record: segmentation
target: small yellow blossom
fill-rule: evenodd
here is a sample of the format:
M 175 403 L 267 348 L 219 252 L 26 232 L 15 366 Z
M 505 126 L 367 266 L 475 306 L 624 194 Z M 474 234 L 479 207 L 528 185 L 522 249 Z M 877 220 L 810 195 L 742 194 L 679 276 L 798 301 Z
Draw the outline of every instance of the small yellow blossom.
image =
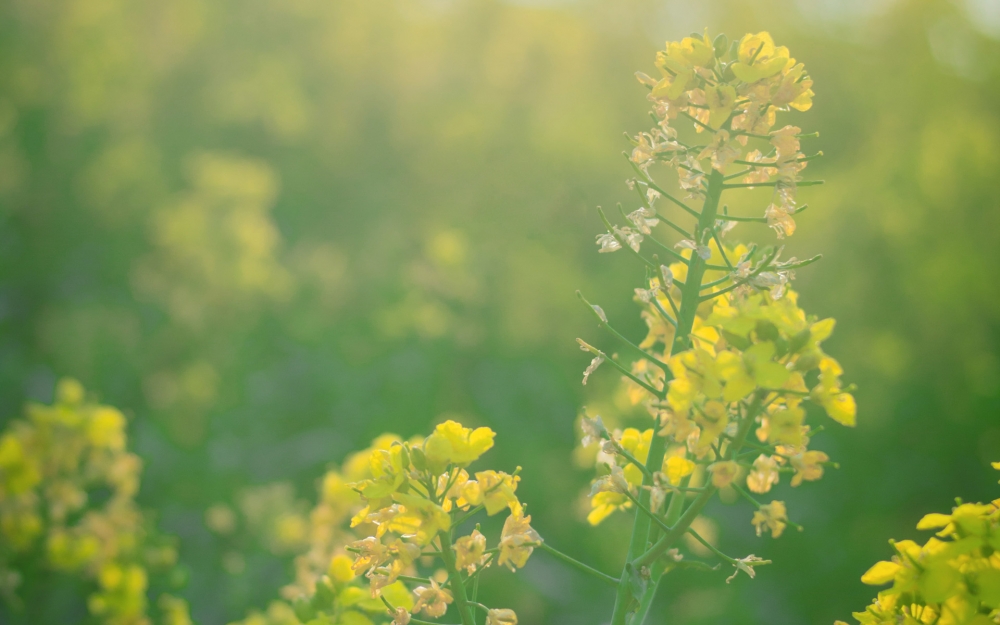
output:
M 455 557 L 455 567 L 461 569 L 465 569 L 470 575 L 476 571 L 478 567 L 482 565 L 486 548 L 486 539 L 484 535 L 477 530 L 473 530 L 472 534 L 457 539 L 454 544 Z
M 423 450 L 430 467 L 440 470 L 449 464 L 465 467 L 479 457 L 493 446 L 494 432 L 488 428 L 482 427 L 474 429 L 466 428 L 454 421 L 448 420 L 436 427 L 434 432 L 424 441 Z
M 746 480 L 747 486 L 751 492 L 762 494 L 770 491 L 772 487 L 779 482 L 778 462 L 773 457 L 761 454 L 754 462 Z
M 682 479 L 687 476 L 692 474 L 695 468 L 695 464 L 686 458 L 678 456 L 671 456 L 666 459 L 664 466 L 664 472 L 668 479 L 671 485 L 676 486 L 680 484 Z
M 498 561 L 499 565 L 507 565 L 512 571 L 524 566 L 533 551 L 535 545 L 542 542 L 542 538 L 530 525 L 531 517 L 512 514 L 505 521 L 501 536 Z
M 96 409 L 91 416 L 87 428 L 87 435 L 92 445 L 99 448 L 104 448 L 119 451 L 125 448 L 125 417 L 116 409 L 102 405 Z
M 432 618 L 437 618 L 442 616 L 446 613 L 448 604 L 453 603 L 453 598 L 452 594 L 449 590 L 440 588 L 436 581 L 430 580 L 430 587 L 424 586 L 419 586 L 414 589 L 414 594 L 415 600 L 412 612 L 417 613 L 422 612 Z
M 462 490 L 462 497 L 472 505 L 484 505 L 488 515 L 492 516 L 506 508 L 513 510 L 520 509 L 520 504 L 515 494 L 519 478 L 503 472 L 489 470 L 475 473 L 476 481 L 469 480 Z
M 343 554 L 336 554 L 331 560 L 328 570 L 328 575 L 334 580 L 338 582 L 348 582 L 356 577 L 352 559 Z
M 516 614 L 512 609 L 489 609 L 487 616 L 486 625 L 517 625 L 518 621 Z
M 627 509 L 632 505 L 628 497 L 621 493 L 615 492 L 603 491 L 592 495 L 590 499 L 591 509 L 587 516 L 587 521 L 592 525 L 598 525 L 615 511 Z
M 738 463 L 731 461 L 722 461 L 714 463 L 709 466 L 712 476 L 712 484 L 717 488 L 723 488 L 728 486 L 733 482 L 740 472 L 740 467 Z
M 830 461 L 829 456 L 825 453 L 821 451 L 807 451 L 791 457 L 791 464 L 796 472 L 791 481 L 793 487 L 800 485 L 803 480 L 812 481 L 820 479 L 824 473 L 823 463 Z
M 812 391 L 812 398 L 825 408 L 829 416 L 841 424 L 854 427 L 856 418 L 856 406 L 854 397 L 840 388 L 839 376 L 844 372 L 835 359 L 825 356 L 819 363 L 820 374 L 818 384 Z
M 602 476 L 593 482 L 590 495 L 593 496 L 604 492 L 620 494 L 625 494 L 631 492 L 631 486 L 629 482 L 626 478 L 623 469 L 617 464 L 611 464 L 609 473 Z
M 787 511 L 784 502 L 775 500 L 768 504 L 763 505 L 753 514 L 752 523 L 756 529 L 757 535 L 760 536 L 765 528 L 770 531 L 773 538 L 778 538 L 782 533 L 787 525 Z
M 389 613 L 393 618 L 390 625 L 409 625 L 411 618 L 410 612 L 405 607 L 394 607 L 396 608 Z
M 784 46 L 776 47 L 769 33 L 761 32 L 754 35 L 746 35 L 741 39 L 738 49 L 738 61 L 731 66 L 733 72 L 742 82 L 753 83 L 780 73 L 786 66 L 789 59 L 788 50 Z

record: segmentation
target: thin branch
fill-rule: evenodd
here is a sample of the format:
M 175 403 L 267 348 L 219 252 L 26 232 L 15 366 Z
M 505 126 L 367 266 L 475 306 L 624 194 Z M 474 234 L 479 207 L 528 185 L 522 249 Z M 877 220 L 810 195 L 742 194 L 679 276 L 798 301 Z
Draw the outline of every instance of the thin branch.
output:
M 651 471 L 631 453 L 615 441 L 616 453 L 622 456 L 641 471 L 645 477 L 652 479 L 653 476 Z
M 742 171 L 727 175 L 722 179 L 728 180 L 741 177 L 746 175 L 752 172 L 754 168 L 749 168 Z
M 720 220 L 729 221 L 744 222 L 767 223 L 767 219 L 762 217 L 747 217 L 728 215 L 724 215 L 719 217 Z
M 636 505 L 639 510 L 645 514 L 665 532 L 669 532 L 673 531 L 673 528 L 665 523 L 660 517 L 651 511 L 645 506 L 633 495 L 629 492 L 625 492 L 626 496 Z
M 749 161 L 737 159 L 731 162 L 738 164 L 746 165 L 750 167 L 761 168 L 777 168 L 777 162 L 753 161 Z M 824 155 L 824 154 L 821 150 L 815 154 L 810 156 L 806 156 L 794 160 L 793 162 L 806 162 L 815 159 Z
M 537 547 L 567 564 L 576 568 L 581 571 L 591 575 L 612 586 L 617 587 L 620 582 L 618 578 L 613 577 L 575 559 L 553 548 L 547 542 L 535 543 Z
M 743 498 L 747 500 L 758 510 L 762 507 L 762 504 L 755 499 L 745 490 L 734 481 L 731 484 L 734 488 Z M 787 525 L 796 529 L 799 531 L 803 531 L 805 529 L 801 525 L 791 521 L 786 518 L 784 521 Z
M 598 319 L 599 325 L 603 327 L 620 341 L 625 344 L 642 357 L 658 367 L 665 372 L 670 372 L 669 367 L 664 363 L 630 341 L 611 326 L 606 319 L 601 316 L 589 301 L 587 301 L 580 291 L 577 291 L 578 297 L 588 306 Z
M 721 559 L 732 565 L 736 565 L 737 560 L 728 556 L 719 550 L 698 534 L 694 529 L 689 527 L 687 531 L 690 534 L 700 543 Z
M 722 257 L 725 263 L 731 271 L 735 269 L 729 259 L 724 246 L 718 233 L 718 228 L 712 228 L 712 234 L 715 241 Z
M 681 114 L 688 118 L 692 121 L 697 125 L 701 127 L 705 130 L 713 133 L 717 131 L 716 130 L 707 125 L 700 121 L 696 118 L 685 111 L 681 111 Z
M 599 214 L 608 231 L 618 242 L 621 247 L 627 250 L 648 266 L 657 271 L 658 268 L 655 264 L 648 260 L 631 247 L 628 243 L 619 236 L 615 228 L 607 218 L 602 208 L 598 207 Z
M 662 317 L 676 329 L 677 327 L 677 321 L 673 318 L 664 310 L 657 297 L 654 296 L 651 301 L 656 309 Z M 669 295 L 670 294 L 666 294 L 667 298 L 672 304 L 672 300 Z
M 673 249 L 651 236 L 648 236 L 647 238 L 675 259 L 688 265 L 689 260 L 681 254 L 677 252 Z
M 644 184 L 658 192 L 664 197 L 671 201 L 683 209 L 696 218 L 700 217 L 700 213 L 672 195 L 668 193 L 654 183 L 652 181 L 648 176 L 645 176 Z
M 786 184 L 781 181 L 769 181 L 771 182 L 749 183 L 724 184 L 723 189 L 730 189 L 754 187 L 773 187 Z M 798 182 L 794 185 L 786 185 L 791 186 L 804 187 L 821 185 L 826 182 L 822 180 L 817 180 L 813 181 L 804 181 Z

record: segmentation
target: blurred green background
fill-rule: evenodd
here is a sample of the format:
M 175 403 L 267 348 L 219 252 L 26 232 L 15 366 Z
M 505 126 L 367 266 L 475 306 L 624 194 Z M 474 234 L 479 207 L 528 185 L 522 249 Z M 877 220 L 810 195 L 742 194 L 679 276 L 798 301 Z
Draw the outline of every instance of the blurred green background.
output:
M 519 1 L 400 0 L 9 0 L 0 5 L 0 424 L 18 416 L 26 399 L 49 400 L 57 376 L 73 376 L 130 415 L 133 444 L 147 462 L 141 499 L 179 539 L 192 579 L 185 592 L 200 624 L 225 623 L 267 603 L 289 579 L 290 560 L 253 546 L 243 568 L 222 566 L 224 546 L 204 527 L 203 510 L 251 485 L 288 481 L 297 497 L 312 501 L 320 472 L 384 430 L 412 436 L 449 413 L 498 431 L 491 466 L 524 467 L 521 491 L 539 530 L 553 544 L 611 572 L 619 568 L 627 533 L 625 516 L 593 529 L 581 523 L 580 494 L 591 474 L 573 463 L 574 419 L 583 403 L 606 408 L 615 377 L 605 370 L 585 389 L 579 377 L 588 360 L 573 338 L 603 339 L 573 293 L 579 287 L 634 337 L 644 332 L 630 296 L 642 272 L 626 255 L 597 256 L 593 238 L 601 229 L 594 207 L 629 198 L 622 132 L 647 128 L 647 101 L 632 72 L 651 71 L 655 49 L 692 31 L 771 32 L 815 78 L 815 107 L 783 120 L 822 133 L 803 148 L 826 153 L 808 172 L 829 184 L 801 192 L 810 207 L 788 247 L 800 256 L 823 253 L 824 261 L 799 272 L 800 303 L 810 312 L 839 319 L 829 347 L 858 387 L 859 426 L 827 429 L 814 443 L 843 465 L 816 484 L 776 492 L 807 530 L 774 540 L 754 536 L 746 506 L 713 504 L 724 550 L 775 559 L 756 579 L 723 584 L 724 573 L 687 572 L 667 579 L 649 623 L 829 623 L 863 607 L 874 592 L 858 580 L 869 564 L 888 555 L 887 539 L 911 537 L 920 514 L 947 509 L 955 496 L 982 501 L 999 493 L 987 461 L 1000 459 L 1000 193 L 1000 5 L 991 0 Z M 610 614 L 612 592 L 538 554 L 522 574 L 495 573 L 486 589 L 491 603 L 516 608 L 525 624 L 597 623 Z M 60 624 L 78 621 L 83 599 L 60 595 Z M 772 242 L 769 230 L 750 224 L 734 235 Z

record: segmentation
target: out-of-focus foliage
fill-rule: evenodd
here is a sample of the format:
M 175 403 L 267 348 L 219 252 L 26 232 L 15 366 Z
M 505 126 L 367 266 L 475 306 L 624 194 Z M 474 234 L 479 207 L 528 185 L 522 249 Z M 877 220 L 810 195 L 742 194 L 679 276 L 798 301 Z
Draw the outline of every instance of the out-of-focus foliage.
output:
M 139 489 L 142 460 L 126 449 L 125 416 L 115 408 L 87 401 L 83 387 L 73 379 L 61 379 L 56 390 L 56 401 L 52 406 L 29 405 L 26 419 L 11 421 L 0 436 L 0 590 L 13 622 L 35 623 L 51 617 L 49 602 L 77 578 L 85 582 L 86 610 L 96 622 L 108 625 L 150 625 L 148 598 L 151 573 L 161 575 L 158 603 L 160 616 L 156 622 L 166 625 L 190 625 L 185 601 L 162 592 L 173 576 L 175 586 L 182 572 L 176 568 L 177 552 L 173 541 L 156 533 L 151 518 L 143 514 L 133 498 Z
M 687 2 L 617 1 L 252 1 L 13 0 L 0 7 L 0 417 L 13 420 L 27 399 L 49 401 L 56 377 L 73 374 L 113 405 L 131 407 L 134 448 L 146 461 L 140 503 L 162 511 L 161 526 L 177 535 L 193 581 L 184 592 L 197 619 L 210 624 L 243 617 L 249 605 L 264 609 L 295 571 L 265 540 L 239 545 L 244 564 L 227 573 L 220 563 L 235 547 L 204 527 L 204 510 L 247 487 L 283 480 L 295 485 L 291 502 L 315 492 L 314 476 L 384 430 L 409 436 L 456 412 L 464 423 L 486 425 L 516 444 L 495 452 L 497 465 L 524 465 L 521 493 L 545 539 L 609 570 L 620 566 L 621 545 L 566 517 L 589 477 L 569 470 L 577 405 L 629 422 L 635 416 L 623 393 L 613 402 L 598 379 L 582 393 L 578 372 L 587 363 L 571 342 L 590 321 L 572 294 L 576 288 L 621 305 L 607 314 L 626 317 L 632 264 L 597 258 L 589 237 L 600 225 L 592 207 L 617 199 L 629 168 L 616 154 L 627 147 L 620 134 L 648 127 L 641 89 L 631 77 L 663 43 L 694 31 L 769 32 L 796 52 L 821 87 L 801 126 L 820 130 L 825 157 L 809 169 L 832 184 L 813 189 L 788 255 L 807 250 L 827 257 L 796 282 L 802 306 L 839 319 L 828 347 L 858 382 L 859 426 L 815 436 L 842 466 L 799 500 L 807 532 L 790 534 L 761 553 L 742 514 L 721 504 L 713 510 L 725 549 L 774 559 L 752 584 L 694 578 L 662 590 L 657 607 L 677 622 L 828 622 L 866 599 L 857 575 L 883 550 L 882 539 L 921 513 L 944 508 L 960 484 L 971 501 L 989 497 L 981 468 L 1000 453 L 1000 359 L 997 355 L 1000 298 L 986 272 L 1000 264 L 997 205 L 1000 27 L 993 3 L 981 0 Z M 523 622 L 578 622 L 609 601 L 604 588 L 538 559 L 517 576 L 482 584 L 490 603 L 515 607 Z M 68 595 L 53 596 L 43 623 L 71 622 L 79 603 Z M 637 340 L 645 330 L 637 319 L 628 334 Z

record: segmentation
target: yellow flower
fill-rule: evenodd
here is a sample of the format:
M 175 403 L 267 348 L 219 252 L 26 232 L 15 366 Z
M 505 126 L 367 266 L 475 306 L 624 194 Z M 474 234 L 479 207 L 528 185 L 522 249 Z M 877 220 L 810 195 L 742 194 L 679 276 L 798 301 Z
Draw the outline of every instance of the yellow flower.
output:
M 414 589 L 415 602 L 413 609 L 413 613 L 418 613 L 422 611 L 429 617 L 436 618 L 443 616 L 447 610 L 447 605 L 453 602 L 453 596 L 449 590 L 440 588 L 435 580 L 431 580 L 431 587 L 419 586 Z
M 629 482 L 626 478 L 623 469 L 617 464 L 611 464 L 609 473 L 601 476 L 592 483 L 591 496 L 604 492 L 623 494 L 631 493 L 631 486 Z
M 713 169 L 724 171 L 726 167 L 741 155 L 741 149 L 735 146 L 730 143 L 730 136 L 727 130 L 718 130 L 713 139 L 698 155 L 698 159 L 710 158 Z
M 802 444 L 803 438 L 803 422 L 805 418 L 805 411 L 799 406 L 776 406 L 773 411 L 766 419 L 766 428 L 762 427 L 766 433 L 766 440 L 771 443 L 775 443 L 796 446 Z
M 620 445 L 641 463 L 646 461 L 653 435 L 653 429 L 641 431 L 635 428 L 626 428 L 618 439 Z M 624 477 L 629 485 L 637 487 L 642 484 L 643 479 L 642 470 L 630 463 L 622 469 Z
M 880 561 L 870 568 L 861 578 L 862 583 L 870 585 L 882 585 L 893 581 L 901 567 L 898 563 L 886 561 Z
M 687 476 L 692 474 L 695 468 L 695 464 L 686 458 L 678 456 L 671 456 L 664 461 L 664 472 L 667 477 L 670 484 L 676 486 L 680 484 L 682 479 Z
M 747 83 L 754 83 L 779 73 L 787 66 L 789 59 L 788 49 L 784 47 L 776 47 L 770 34 L 766 32 L 761 32 L 754 35 L 748 34 L 741 39 L 738 49 L 738 61 L 732 64 L 731 68 L 735 76 L 740 80 Z
M 499 565 L 507 565 L 512 571 L 524 566 L 533 551 L 535 544 L 541 543 L 542 539 L 536 531 L 530 527 L 531 516 L 522 516 L 518 514 L 511 514 L 506 520 L 501 534 L 500 549 L 498 560 Z
M 327 572 L 331 579 L 342 583 L 351 581 L 355 576 L 352 559 L 343 554 L 337 554 L 332 558 Z
M 449 420 L 436 427 L 434 432 L 424 441 L 423 450 L 430 468 L 436 472 L 443 470 L 448 464 L 452 464 L 464 467 L 477 459 L 493 446 L 494 432 L 488 428 L 482 427 L 474 429 L 466 428 L 454 421 Z
M 512 609 L 491 609 L 488 611 L 486 625 L 517 625 L 518 621 L 516 614 Z
M 717 488 L 723 488 L 730 485 L 738 475 L 741 467 L 734 460 L 717 462 L 709 465 L 709 469 L 712 475 L 712 484 Z
M 390 556 L 388 549 L 377 537 L 368 537 L 353 542 L 349 545 L 356 555 L 352 568 L 356 574 L 365 573 L 384 563 Z
M 409 625 L 411 618 L 410 612 L 403 607 L 396 607 L 391 613 L 393 620 L 391 621 L 391 625 Z
M 818 385 L 812 390 L 812 399 L 824 407 L 828 415 L 836 421 L 844 425 L 853 427 L 856 422 L 856 404 L 853 396 L 840 388 L 839 377 L 843 372 L 838 362 L 832 358 L 824 356 L 819 364 L 820 373 Z
M 773 501 L 769 504 L 762 505 L 754 514 L 751 522 L 755 527 L 758 536 L 761 536 L 764 529 L 770 531 L 773 538 L 778 538 L 784 530 L 787 525 L 787 511 L 784 502 L 780 501 Z
M 804 480 L 813 481 L 821 478 L 824 470 L 822 463 L 829 461 L 829 456 L 825 453 L 821 451 L 807 451 L 791 457 L 791 464 L 796 472 L 791 481 L 793 487 L 798 486 Z
M 813 84 L 812 79 L 807 77 L 803 78 L 804 65 L 799 63 L 786 70 L 782 76 L 780 82 L 773 90 L 771 98 L 772 105 L 781 107 L 787 105 L 799 111 L 805 111 L 811 108 L 814 93 L 811 88 Z
M 82 384 L 78 381 L 72 378 L 62 378 L 57 383 L 55 391 L 56 401 L 60 404 L 67 406 L 76 406 L 82 403 L 85 397 L 85 390 Z
M 622 510 L 628 508 L 632 505 L 627 496 L 619 492 L 602 491 L 593 495 L 590 502 L 592 508 L 587 517 L 587 521 L 592 525 L 597 525 L 617 510 Z
M 403 506 L 401 512 L 393 518 L 389 525 L 390 530 L 404 536 L 411 536 L 418 545 L 428 545 L 440 531 L 450 529 L 451 517 L 442 507 L 418 495 L 406 493 L 395 493 L 392 498 Z
M 710 86 L 705 89 L 705 97 L 709 110 L 709 119 L 708 124 L 712 129 L 717 130 L 726 122 L 734 109 L 737 98 L 737 93 L 735 88 L 729 85 L 722 84 L 714 86 Z M 738 158 L 741 151 L 737 149 L 733 159 Z M 716 166 L 720 171 L 724 169 L 724 164 L 722 167 Z M 728 132 L 726 138 L 728 139 Z
M 710 41 L 706 35 L 701 38 L 687 37 L 678 42 L 667 42 L 665 50 L 657 53 L 656 64 L 664 77 L 653 88 L 651 94 L 656 98 L 665 98 L 669 100 L 676 100 L 682 96 L 684 92 L 697 85 L 695 78 L 696 68 L 709 66 L 714 60 L 714 50 Z
M 766 493 L 775 485 L 779 482 L 778 462 L 772 457 L 762 454 L 754 461 L 746 480 L 747 486 L 749 490 L 755 493 Z
M 358 481 L 354 486 L 359 490 L 366 499 L 373 500 L 387 498 L 404 484 L 406 480 L 406 472 L 408 461 L 404 447 L 400 444 L 394 444 L 387 449 L 374 449 L 369 456 L 369 469 L 372 479 Z
M 476 571 L 483 561 L 486 548 L 486 539 L 484 535 L 477 530 L 473 530 L 472 534 L 457 539 L 454 544 L 454 549 L 456 557 L 456 568 L 464 568 L 470 575 Z
M 35 460 L 25 453 L 24 445 L 21 440 L 11 432 L 0 437 L 0 491 L 12 495 L 17 495 L 29 491 L 41 482 L 42 476 Z
M 124 429 L 126 421 L 124 416 L 116 409 L 106 406 L 100 406 L 93 412 L 87 425 L 87 436 L 90 443 L 95 447 L 109 449 L 115 451 L 120 451 L 124 449 L 126 440 Z
M 519 478 L 503 472 L 490 470 L 475 473 L 477 480 L 467 482 L 462 490 L 462 499 L 472 505 L 484 505 L 488 515 L 492 516 L 505 508 L 509 508 L 513 511 L 520 509 L 520 503 L 515 494 Z
M 701 433 L 698 442 L 696 451 L 705 450 L 722 434 L 729 422 L 729 412 L 725 404 L 713 400 L 705 403 L 703 407 L 697 411 L 695 418 L 696 423 L 701 427 Z

